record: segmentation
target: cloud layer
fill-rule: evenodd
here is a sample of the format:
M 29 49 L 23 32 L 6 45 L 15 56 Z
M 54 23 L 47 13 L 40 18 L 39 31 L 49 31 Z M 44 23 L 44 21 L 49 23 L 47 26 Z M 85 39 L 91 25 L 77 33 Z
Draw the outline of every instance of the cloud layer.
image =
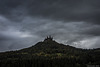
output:
M 54 36 L 55 40 L 56 40 L 59 42 L 70 45 L 80 48 L 100 48 L 99 42 L 100 38 L 100 18 L 99 20 L 100 14 L 100 7 L 99 0 L 86 0 L 88 1 L 80 0 L 49 0 L 51 1 L 45 0 L 19 0 L 21 1 L 15 0 L 0 0 L 0 51 L 13 50 L 24 48 L 33 45 L 39 41 L 43 40 L 47 35 L 51 35 Z

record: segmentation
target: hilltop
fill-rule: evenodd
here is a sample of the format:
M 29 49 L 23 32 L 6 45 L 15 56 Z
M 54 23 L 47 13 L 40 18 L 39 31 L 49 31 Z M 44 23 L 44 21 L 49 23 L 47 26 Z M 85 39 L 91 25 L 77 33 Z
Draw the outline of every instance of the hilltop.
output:
M 39 42 L 34 45 L 30 47 L 26 48 L 16 51 L 12 51 L 0 53 L 0 67 L 15 67 L 13 66 L 18 67 L 29 67 L 27 66 L 32 67 L 68 67 L 66 66 L 71 67 L 86 67 L 87 64 L 96 64 L 96 65 L 100 64 L 100 49 L 81 49 L 77 48 L 67 45 L 62 44 L 57 42 L 53 39 L 54 38 L 50 36 L 46 38 L 45 37 L 44 41 Z

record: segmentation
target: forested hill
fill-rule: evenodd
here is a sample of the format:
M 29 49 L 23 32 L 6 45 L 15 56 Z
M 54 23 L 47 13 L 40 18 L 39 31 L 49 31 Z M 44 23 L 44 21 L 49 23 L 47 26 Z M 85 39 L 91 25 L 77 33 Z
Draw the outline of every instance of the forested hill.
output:
M 39 42 L 33 46 L 28 48 L 23 49 L 16 51 L 12 51 L 0 53 L 0 67 L 86 67 L 88 65 L 99 65 L 100 63 L 100 51 L 99 47 L 98 49 L 82 49 L 76 48 L 71 46 L 58 43 L 55 41 L 54 41 L 52 37 L 47 37 L 44 41 L 40 42 Z

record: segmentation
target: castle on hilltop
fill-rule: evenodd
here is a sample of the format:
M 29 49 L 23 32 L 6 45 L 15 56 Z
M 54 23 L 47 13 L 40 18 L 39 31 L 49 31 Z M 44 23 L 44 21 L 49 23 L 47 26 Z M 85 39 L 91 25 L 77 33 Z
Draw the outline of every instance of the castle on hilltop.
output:
M 53 41 L 53 37 L 49 35 L 50 36 L 48 36 L 43 40 L 46 41 Z

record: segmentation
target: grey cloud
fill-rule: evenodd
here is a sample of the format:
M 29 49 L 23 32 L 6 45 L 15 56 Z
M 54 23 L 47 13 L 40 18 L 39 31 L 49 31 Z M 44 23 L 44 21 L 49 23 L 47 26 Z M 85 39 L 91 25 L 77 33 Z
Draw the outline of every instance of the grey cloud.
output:
M 83 0 L 49 0 L 51 1 L 45 0 L 19 0 L 21 1 L 13 0 L 14 1 L 10 0 L 11 1 L 7 0 L 9 1 L 4 0 L 4 1 L 1 0 L 1 8 L 2 10 L 1 14 L 5 14 L 7 18 L 11 17 L 10 19 L 14 20 L 16 18 L 17 20 L 19 19 L 17 18 L 21 16 L 25 14 L 26 15 L 41 17 L 50 18 L 56 20 L 72 21 L 85 21 L 96 24 L 99 24 L 100 11 L 100 7 L 99 9 L 100 5 L 99 3 L 100 1 L 98 0 L 94 0 L 96 1 L 92 0 L 85 1 Z M 14 14 L 12 13 L 13 11 L 14 13 Z M 17 16 L 18 16 L 18 17 L 15 17 Z M 2 13 L 3 12 L 5 13 Z
M 30 45 L 30 46 L 35 44 L 37 42 L 43 40 L 43 38 L 47 36 L 47 35 L 51 35 L 54 36 L 55 40 L 57 40 L 57 41 L 62 43 L 71 45 L 71 43 L 74 47 L 76 45 L 72 43 L 77 42 L 79 42 L 83 40 L 85 40 L 91 37 L 91 36 L 94 37 L 96 37 L 90 34 L 92 33 L 88 34 L 87 33 L 88 29 L 92 29 L 91 30 L 96 27 L 98 26 L 94 25 L 91 27 L 92 24 L 86 24 L 86 22 L 73 22 L 65 23 L 62 21 L 58 21 L 60 20 L 56 21 L 51 19 L 37 18 L 29 17 L 27 16 L 21 23 L 17 23 L 11 24 L 13 23 L 9 21 L 8 25 L 7 23 L 8 27 L 8 28 L 5 29 L 7 30 L 1 31 L 1 32 L 4 37 L 1 37 L 6 39 L 4 40 L 3 41 L 7 41 L 9 44 L 9 46 L 7 46 L 8 47 L 7 49 L 9 50 L 16 49 L 20 48 L 19 49 L 26 46 L 26 47 Z M 25 32 L 27 31 L 31 33 L 31 36 L 34 36 L 31 38 L 32 37 L 26 38 L 22 38 L 23 35 L 27 36 L 26 35 L 30 33 Z M 81 31 L 85 34 L 81 34 L 80 32 Z M 79 46 L 82 47 L 84 47 L 84 45 Z M 2 44 L 5 44 L 6 47 L 6 45 L 6 43 L 4 43 Z M 78 45 L 82 44 L 80 43 L 81 44 L 76 44 Z M 89 46 L 86 47 L 88 48 L 91 46 L 87 47 Z M 84 28 L 85 30 L 85 31 L 83 30 Z M 1 27 L 4 28 L 6 27 Z M 1 40 L 1 44 L 2 42 Z M 18 45 L 15 45 L 16 44 Z
M 92 25 L 88 27 L 86 27 L 83 29 L 82 29 L 80 33 L 83 34 L 93 36 L 100 36 L 100 32 L 99 28 L 100 30 L 100 25 Z
M 99 0 L 93 1 L 95 0 L 90 0 L 92 1 L 88 0 L 89 1 L 80 0 L 81 1 L 77 0 L 76 1 L 70 0 L 71 1 L 67 0 L 66 1 L 64 0 L 60 0 L 47 2 L 46 0 L 38 3 L 36 3 L 36 5 L 31 4 L 30 7 L 28 4 L 29 8 L 29 13 L 34 16 L 34 15 L 37 16 L 41 16 L 51 18 L 57 20 L 73 21 L 85 21 L 96 24 L 96 23 L 99 24 L 100 9 L 98 8 L 100 7 Z M 35 7 L 37 8 L 34 8 Z
M 0 51 L 7 50 L 11 50 L 18 49 L 26 47 L 33 45 L 37 42 L 43 40 L 47 35 L 51 35 L 54 36 L 55 40 L 62 43 L 71 45 L 82 48 L 93 48 L 100 47 L 99 44 L 100 34 L 99 28 L 100 30 L 100 18 L 99 20 L 100 14 L 100 7 L 99 0 L 86 0 L 88 1 L 82 0 L 49 0 L 51 1 L 45 0 L 19 0 L 21 1 L 15 0 L 0 0 L 0 45 L 1 49 Z M 94 40 L 93 44 L 89 43 Z M 88 44 L 87 46 L 85 45 Z M 84 45 L 83 43 L 84 41 Z

